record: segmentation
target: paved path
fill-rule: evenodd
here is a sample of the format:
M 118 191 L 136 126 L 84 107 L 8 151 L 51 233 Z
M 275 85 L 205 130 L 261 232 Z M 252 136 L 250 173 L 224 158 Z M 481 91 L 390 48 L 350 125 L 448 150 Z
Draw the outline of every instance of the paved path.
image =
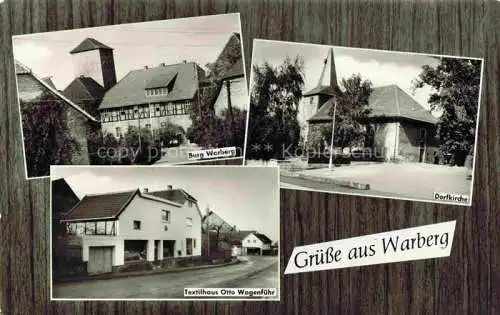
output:
M 343 193 L 350 193 L 366 195 L 372 195 L 411 199 L 434 200 L 434 192 L 470 195 L 471 181 L 466 178 L 470 171 L 462 167 L 456 167 L 419 163 L 403 163 L 399 164 L 389 163 L 381 163 L 379 164 L 361 164 L 336 167 L 331 170 L 326 168 L 301 171 L 305 174 L 315 176 L 333 178 L 338 180 L 359 182 L 370 185 L 370 190 L 365 191 L 347 188 L 339 187 L 330 184 L 314 183 L 306 180 L 282 179 L 286 183 L 284 188 L 288 185 L 301 186 L 310 189 L 315 189 Z
M 135 298 L 150 299 L 173 298 L 184 298 L 183 293 L 183 288 L 207 288 L 226 287 L 224 283 L 240 278 L 246 274 L 250 274 L 264 269 L 278 263 L 278 257 L 254 256 L 248 256 L 250 260 L 239 264 L 223 267 L 189 271 L 142 276 L 105 280 L 88 281 L 79 283 L 57 284 L 53 286 L 53 298 L 71 298 L 118 299 Z
M 312 191 L 317 191 L 333 193 L 354 195 L 373 196 L 391 198 L 402 198 L 403 196 L 397 194 L 371 190 L 362 190 L 340 186 L 332 184 L 322 183 L 299 178 L 280 176 L 280 188 L 285 189 L 305 190 Z

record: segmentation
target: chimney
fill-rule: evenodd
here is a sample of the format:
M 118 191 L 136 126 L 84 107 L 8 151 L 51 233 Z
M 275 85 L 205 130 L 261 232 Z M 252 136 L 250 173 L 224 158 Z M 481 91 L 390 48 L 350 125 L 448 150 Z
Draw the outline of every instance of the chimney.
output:
M 144 69 L 148 69 L 148 68 L 147 64 L 145 67 L 144 65 Z
M 144 188 L 143 191 L 144 193 L 148 193 L 148 188 Z
M 208 216 L 210 214 L 210 210 L 208 204 L 205 211 L 205 215 Z
M 172 188 L 172 185 L 168 185 L 167 188 L 167 190 L 172 190 L 173 186 Z

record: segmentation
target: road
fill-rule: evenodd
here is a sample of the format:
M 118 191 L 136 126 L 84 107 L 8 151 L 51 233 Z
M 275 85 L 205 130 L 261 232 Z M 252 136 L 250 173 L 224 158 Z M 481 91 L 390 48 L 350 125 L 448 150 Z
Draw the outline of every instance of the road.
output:
M 76 283 L 58 284 L 53 285 L 53 298 L 77 298 L 110 299 L 127 299 L 134 298 L 151 299 L 174 298 L 184 298 L 183 288 L 228 288 L 228 285 L 237 285 L 243 287 L 256 286 L 261 289 L 279 282 L 278 265 L 278 257 L 254 256 L 247 256 L 249 260 L 238 264 L 224 267 L 169 273 L 103 280 L 88 281 Z M 276 272 L 272 274 L 271 266 L 276 266 Z M 277 277 L 276 281 L 269 280 L 273 276 Z M 253 274 L 263 269 L 265 272 Z M 248 274 L 253 276 L 244 277 Z
M 277 299 L 280 295 L 279 290 L 280 284 L 279 267 L 277 263 L 270 267 L 258 273 L 245 278 L 234 281 L 230 281 L 224 284 L 225 287 L 232 288 L 276 288 L 277 292 L 277 295 L 264 298 L 265 299 Z M 253 298 L 256 299 L 263 299 L 258 297 Z

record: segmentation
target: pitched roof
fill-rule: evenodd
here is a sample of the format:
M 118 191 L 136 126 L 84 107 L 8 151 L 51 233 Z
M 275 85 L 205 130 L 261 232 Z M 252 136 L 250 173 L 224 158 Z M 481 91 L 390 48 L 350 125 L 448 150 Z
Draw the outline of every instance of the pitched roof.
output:
M 76 47 L 72 50 L 71 49 L 70 54 L 72 54 L 87 51 L 99 49 L 105 49 L 112 50 L 112 48 L 98 41 L 93 38 L 86 38 Z
M 220 232 L 229 233 L 233 233 L 236 231 L 234 226 L 230 224 L 213 211 L 209 210 L 207 215 L 202 216 L 202 229 L 205 230 L 219 230 Z
M 63 213 L 69 211 L 74 205 L 80 201 L 79 197 L 75 193 L 71 187 L 64 178 L 60 178 L 52 181 L 51 183 L 52 199 L 52 204 L 53 214 L 57 217 Z
M 30 74 L 31 72 L 31 70 L 27 67 L 21 63 L 17 60 L 15 60 L 15 71 L 16 75 L 23 74 Z
M 134 105 L 145 104 L 152 102 L 164 102 L 182 100 L 188 100 L 193 98 L 198 88 L 198 69 L 202 69 L 196 63 L 192 62 L 161 66 L 151 68 L 135 70 L 130 72 L 106 93 L 100 105 L 99 109 L 103 109 Z M 162 80 L 165 82 L 175 76 L 171 91 L 167 94 L 150 96 L 146 96 L 145 90 L 152 81 L 157 82 Z
M 28 68 L 17 60 L 15 60 L 16 75 L 29 75 L 33 77 L 37 81 L 54 95 L 59 98 L 67 104 L 72 107 L 83 115 L 89 120 L 93 122 L 98 123 L 97 119 L 95 118 L 65 96 L 58 90 L 36 75 Z
M 267 237 L 266 235 L 259 233 L 252 233 L 265 244 L 272 244 L 272 240 Z
M 224 75 L 222 78 L 224 80 L 228 80 L 233 78 L 242 77 L 244 76 L 244 67 L 242 58 L 239 58 L 233 65 Z
M 148 82 L 145 87 L 145 89 L 152 89 L 156 88 L 169 87 L 176 82 L 175 81 L 177 75 L 176 71 L 165 75 L 158 74 L 158 75 L 152 77 Z
M 101 194 L 87 195 L 66 214 L 63 219 L 65 221 L 80 221 L 100 219 L 116 219 L 120 214 L 128 205 L 133 198 L 138 195 L 142 198 L 148 199 L 164 203 L 178 207 L 181 207 L 181 205 L 170 200 L 147 193 L 143 193 L 138 189 L 135 190 L 120 192 Z
M 188 200 L 192 201 L 193 202 L 197 202 L 197 200 L 191 195 L 184 190 L 182 189 L 166 189 L 168 190 L 164 190 L 152 192 L 148 192 L 149 195 L 151 195 L 171 201 L 181 204 L 183 204 Z
M 318 94 L 334 96 L 334 92 L 332 87 L 320 85 L 321 86 L 317 86 L 314 88 L 305 93 L 303 93 L 303 96 L 309 96 L 318 95 Z
M 240 230 L 238 231 L 232 232 L 229 237 L 230 237 L 231 243 L 235 244 L 237 243 L 241 243 L 244 238 L 253 233 L 257 233 L 256 232 L 255 230 Z
M 369 104 L 372 110 L 369 117 L 398 117 L 434 124 L 438 121 L 433 115 L 409 95 L 396 85 L 390 85 L 377 88 L 372 93 L 369 100 Z
M 140 191 L 136 189 L 131 191 L 94 195 L 87 195 L 66 214 L 62 220 L 66 221 L 90 220 L 93 219 L 116 218 L 132 199 Z
M 80 76 L 76 78 L 64 89 L 63 94 L 73 101 L 77 103 L 81 103 L 83 101 L 99 101 L 103 98 L 105 91 L 103 87 L 91 77 Z
M 367 116 L 370 118 L 389 118 L 404 119 L 434 124 L 438 121 L 433 115 L 409 95 L 396 85 L 388 85 L 374 88 L 368 100 L 368 104 L 371 109 L 371 113 Z M 332 98 L 325 103 L 308 121 L 311 122 L 326 122 L 332 120 L 332 116 L 329 114 L 334 103 L 334 99 Z

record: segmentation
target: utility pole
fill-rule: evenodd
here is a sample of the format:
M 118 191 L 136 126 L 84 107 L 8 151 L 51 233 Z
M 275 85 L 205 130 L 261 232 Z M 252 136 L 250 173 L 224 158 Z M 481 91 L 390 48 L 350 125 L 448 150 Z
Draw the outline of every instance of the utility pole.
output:
M 329 167 L 330 171 L 332 169 L 333 159 L 333 148 L 334 138 L 335 124 L 336 112 L 337 104 L 337 100 L 338 99 L 334 98 L 334 108 L 332 122 L 332 126 L 331 141 L 330 150 Z

